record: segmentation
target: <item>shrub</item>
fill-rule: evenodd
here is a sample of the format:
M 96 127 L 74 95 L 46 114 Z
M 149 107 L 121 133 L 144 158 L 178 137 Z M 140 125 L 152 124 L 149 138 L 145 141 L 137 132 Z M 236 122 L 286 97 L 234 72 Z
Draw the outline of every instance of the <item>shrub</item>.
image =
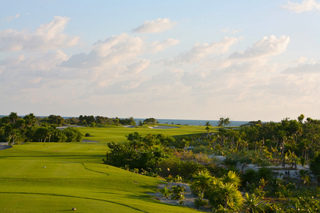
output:
M 184 187 L 183 187 L 179 185 L 175 186 L 172 186 L 172 199 L 175 200 L 181 200 L 185 198 L 184 196 L 185 192 L 185 191 Z
M 256 183 L 258 179 L 258 176 L 256 171 L 252 169 L 249 169 L 247 170 L 243 173 L 242 173 L 241 177 L 242 181 L 242 185 L 243 187 L 247 187 L 248 185 Z
M 194 203 L 196 207 L 197 208 L 208 205 L 208 201 L 201 198 L 198 198 L 194 200 Z
M 167 198 L 168 196 L 172 195 L 172 190 L 171 190 L 165 186 L 165 187 L 160 190 L 160 192 L 161 192 L 163 196 Z
M 224 161 L 225 165 L 230 166 L 236 166 L 237 162 L 243 163 L 247 163 L 248 164 L 252 162 L 252 161 L 249 157 L 245 157 L 233 154 L 234 155 L 231 155 L 227 156 L 225 160 Z
M 258 180 L 260 180 L 262 178 L 266 180 L 267 181 L 272 179 L 273 178 L 272 171 L 270 168 L 263 167 L 259 169 L 258 172 Z
M 160 163 L 159 164 L 160 172 L 159 170 L 159 175 L 163 177 L 168 177 L 170 174 L 172 177 L 176 177 L 178 175 L 185 179 L 189 179 L 193 176 L 191 175 L 197 172 L 204 169 L 204 166 L 197 163 L 193 161 L 183 161 L 176 157 L 174 157 L 170 158 L 162 159 Z

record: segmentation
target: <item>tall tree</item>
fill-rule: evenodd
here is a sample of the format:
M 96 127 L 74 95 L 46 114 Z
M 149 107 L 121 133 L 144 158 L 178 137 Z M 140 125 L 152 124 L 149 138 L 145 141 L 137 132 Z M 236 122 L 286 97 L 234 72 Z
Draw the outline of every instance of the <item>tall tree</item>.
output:
M 18 119 L 19 118 L 16 112 L 11 112 L 9 116 L 8 116 L 10 120 L 10 121 L 13 125 Z

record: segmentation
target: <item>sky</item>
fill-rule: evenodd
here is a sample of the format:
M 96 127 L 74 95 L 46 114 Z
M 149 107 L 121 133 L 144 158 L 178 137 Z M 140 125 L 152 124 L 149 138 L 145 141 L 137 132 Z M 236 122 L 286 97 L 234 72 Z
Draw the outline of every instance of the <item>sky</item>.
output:
M 279 121 L 285 118 L 295 119 L 301 114 L 319 120 L 320 97 L 320 0 L 229 0 L 225 1 L 211 0 L 164 0 L 160 1 L 140 0 L 95 1 L 73 0 L 11 0 L 1 2 L 0 14 L 0 114 L 5 115 L 16 111 L 20 116 L 32 113 L 39 116 L 58 115 L 64 116 L 97 115 L 111 117 L 122 117 L 170 119 L 191 119 L 216 120 L 222 117 L 228 117 L 232 120 L 245 121 L 257 120 L 268 121 Z

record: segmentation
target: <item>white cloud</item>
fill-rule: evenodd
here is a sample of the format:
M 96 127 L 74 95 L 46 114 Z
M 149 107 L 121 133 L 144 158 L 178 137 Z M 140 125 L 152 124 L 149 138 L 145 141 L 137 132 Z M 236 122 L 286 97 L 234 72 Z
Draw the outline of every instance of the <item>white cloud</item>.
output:
M 227 53 L 231 46 L 235 44 L 238 40 L 237 38 L 231 38 L 225 37 L 219 42 L 213 42 L 209 44 L 207 43 L 200 44 L 202 43 L 197 43 L 187 52 L 183 54 L 182 54 L 176 58 L 176 61 L 183 62 L 196 62 L 210 55 L 215 54 L 222 54 Z
M 174 46 L 180 43 L 180 41 L 176 39 L 167 39 L 164 41 L 160 42 L 156 41 L 151 44 L 152 47 L 154 52 L 157 52 L 162 51 L 169 47 Z
M 176 24 L 177 23 L 173 22 L 168 18 L 158 18 L 160 19 L 149 21 L 145 21 L 142 25 L 135 29 L 133 29 L 134 32 L 143 33 L 157 33 L 166 31 L 172 29 Z
M 300 57 L 297 61 L 298 64 L 301 64 L 307 61 L 308 59 L 308 58 L 301 56 L 303 57 Z
M 4 21 L 9 23 L 10 22 L 14 20 L 15 19 L 19 18 L 20 16 L 20 14 L 17 14 L 13 16 L 9 16 L 2 19 Z
M 29 33 L 25 31 L 17 31 L 12 29 L 8 29 L 0 32 L 0 51 L 11 51 L 34 50 L 45 50 L 61 48 L 77 45 L 79 37 L 70 37 L 63 33 L 64 28 L 70 19 L 66 17 L 61 17 L 55 16 L 53 21 L 47 24 L 42 25 L 33 32 Z
M 261 40 L 253 44 L 253 46 L 249 48 L 242 52 L 235 52 L 229 57 L 234 58 L 241 58 L 246 59 L 264 57 L 270 56 L 274 55 L 279 54 L 285 51 L 289 43 L 290 39 L 290 37 L 286 36 L 282 36 L 278 39 L 274 36 L 273 35 L 269 37 L 266 36 Z
M 62 66 L 69 67 L 75 67 L 81 69 L 93 68 L 97 68 L 119 64 L 120 62 L 124 62 L 130 59 L 133 59 L 144 52 L 145 48 L 145 44 L 143 40 L 138 37 L 134 37 L 124 33 L 119 35 L 111 37 L 103 41 L 100 41 L 94 44 L 91 51 L 87 54 L 83 53 L 72 55 L 69 60 L 62 63 Z
M 290 2 L 290 1 L 286 4 L 288 5 L 284 5 L 283 8 L 297 13 L 300 13 L 308 11 L 316 10 L 320 10 L 320 3 L 319 3 L 314 0 L 303 0 L 303 2 L 302 3 Z

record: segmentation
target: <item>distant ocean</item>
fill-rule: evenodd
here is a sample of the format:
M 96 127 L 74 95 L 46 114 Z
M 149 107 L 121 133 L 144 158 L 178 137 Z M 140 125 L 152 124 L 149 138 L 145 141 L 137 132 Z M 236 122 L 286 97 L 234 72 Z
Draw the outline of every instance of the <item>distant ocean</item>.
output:
M 184 125 L 202 126 L 205 126 L 206 124 L 206 122 L 208 122 L 213 126 L 217 126 L 218 124 L 218 120 L 188 120 L 170 119 L 157 119 L 157 121 L 161 124 L 167 124 Z M 246 124 L 250 121 L 230 121 L 230 124 L 227 126 L 240 126 L 244 124 Z M 144 120 L 146 119 L 134 119 L 138 125 L 139 121 L 141 121 L 142 122 Z
M 207 121 L 209 121 L 212 126 L 217 126 L 218 124 L 218 120 L 195 120 L 177 119 L 155 119 L 161 124 L 170 124 L 181 125 L 200 126 L 205 126 Z M 246 124 L 250 121 L 230 121 L 230 124 L 227 126 L 240 126 L 244 124 Z M 134 119 L 138 125 L 139 121 L 143 122 L 146 119 L 144 118 L 134 118 Z M 6 116 L 8 115 L 0 115 L 0 118 Z M 68 118 L 72 118 L 70 117 L 63 116 L 64 119 Z M 36 116 L 39 117 L 47 117 L 45 116 Z M 19 117 L 25 117 L 20 115 L 19 115 Z

